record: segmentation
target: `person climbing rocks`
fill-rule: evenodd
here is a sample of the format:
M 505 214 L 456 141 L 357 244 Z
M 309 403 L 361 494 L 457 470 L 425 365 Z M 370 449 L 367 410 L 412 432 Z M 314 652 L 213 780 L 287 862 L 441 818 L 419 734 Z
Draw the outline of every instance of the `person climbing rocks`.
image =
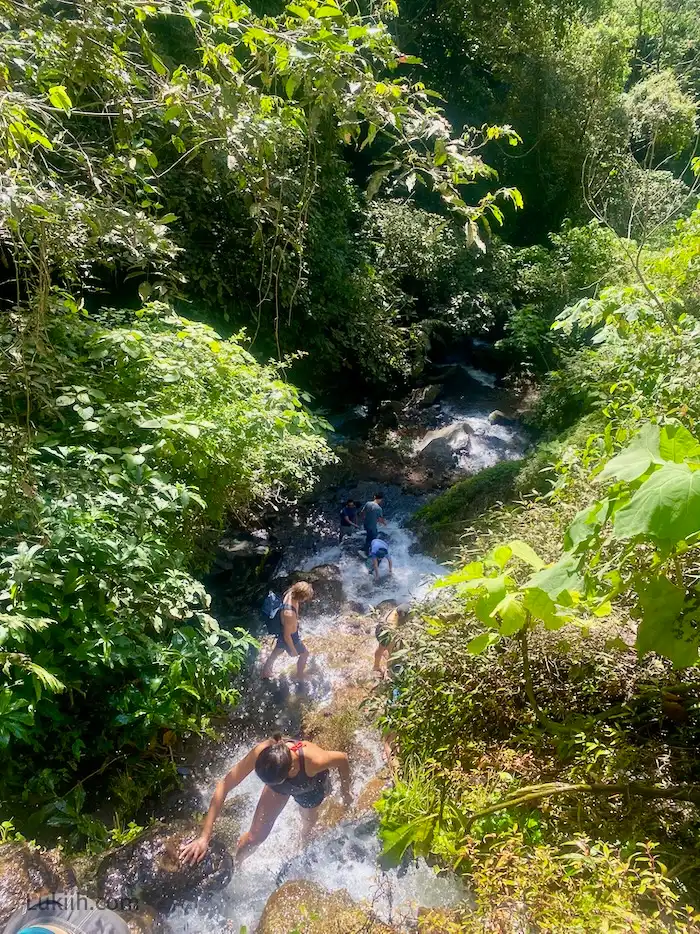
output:
M 359 526 L 357 522 L 358 507 L 351 498 L 346 503 L 340 514 L 340 519 L 339 542 L 342 542 L 344 535 L 352 533 L 352 529 L 359 530 Z
M 286 651 L 289 656 L 297 659 L 297 666 L 296 677 L 299 682 L 305 680 L 305 671 L 309 656 L 308 650 L 302 641 L 299 631 L 299 612 L 302 604 L 310 602 L 314 596 L 313 586 L 309 583 L 302 581 L 294 584 L 285 592 L 279 612 L 280 626 L 280 633 L 277 637 L 276 644 L 265 663 L 262 672 L 262 679 L 268 679 L 272 677 L 272 671 L 275 661 Z
M 386 525 L 386 521 L 383 515 L 383 508 L 384 496 L 382 492 L 377 492 L 374 496 L 373 500 L 367 502 L 363 508 L 362 513 L 364 521 L 364 527 L 366 534 L 365 550 L 368 555 L 373 540 L 377 537 L 379 524 Z
M 277 819 L 290 799 L 294 799 L 301 809 L 304 837 L 308 837 L 318 817 L 320 805 L 331 792 L 330 769 L 337 769 L 340 777 L 341 793 L 346 807 L 352 806 L 348 755 L 339 751 L 328 751 L 311 742 L 296 742 L 277 735 L 259 744 L 231 769 L 217 785 L 199 837 L 183 845 L 180 850 L 180 860 L 186 865 L 194 865 L 202 860 L 207 850 L 216 820 L 229 793 L 254 771 L 264 784 L 250 828 L 238 841 L 235 857 L 239 864 L 267 839 Z
M 389 550 L 389 546 L 384 540 L 377 537 L 373 539 L 369 547 L 370 573 L 374 573 L 375 581 L 379 581 L 379 567 L 382 560 L 386 560 L 388 564 L 388 574 L 391 576 L 393 572 L 393 565 Z
M 410 605 L 405 603 L 397 606 L 388 612 L 375 628 L 375 633 L 378 643 L 374 658 L 374 671 L 379 673 L 383 677 L 386 673 L 386 666 L 382 662 L 387 662 L 391 653 L 396 649 L 399 630 L 407 621 L 410 610 Z

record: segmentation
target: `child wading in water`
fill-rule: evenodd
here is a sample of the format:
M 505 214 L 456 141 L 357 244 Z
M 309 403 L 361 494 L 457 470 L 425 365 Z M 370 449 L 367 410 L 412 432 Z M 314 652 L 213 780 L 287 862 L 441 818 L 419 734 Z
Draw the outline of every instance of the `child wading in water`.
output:
M 301 640 L 298 619 L 301 605 L 312 600 L 314 595 L 313 589 L 310 583 L 303 581 L 294 584 L 285 592 L 279 614 L 281 629 L 281 634 L 277 638 L 275 647 L 266 661 L 262 671 L 262 678 L 267 679 L 271 678 L 273 666 L 276 660 L 286 651 L 289 656 L 297 659 L 297 669 L 296 676 L 299 681 L 305 680 L 305 669 L 310 654 Z

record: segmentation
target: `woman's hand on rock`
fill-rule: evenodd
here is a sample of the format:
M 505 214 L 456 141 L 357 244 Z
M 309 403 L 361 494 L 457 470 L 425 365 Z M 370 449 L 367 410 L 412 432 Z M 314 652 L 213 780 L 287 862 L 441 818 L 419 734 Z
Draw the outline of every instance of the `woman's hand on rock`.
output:
M 193 840 L 192 840 L 181 846 L 179 855 L 181 862 L 185 865 L 196 865 L 204 858 L 209 844 L 209 839 L 203 835 Z

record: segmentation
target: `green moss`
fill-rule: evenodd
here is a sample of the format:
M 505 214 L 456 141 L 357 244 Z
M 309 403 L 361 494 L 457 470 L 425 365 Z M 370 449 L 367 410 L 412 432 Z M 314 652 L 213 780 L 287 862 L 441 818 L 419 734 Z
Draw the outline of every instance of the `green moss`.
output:
M 418 532 L 424 544 L 432 549 L 448 548 L 457 543 L 465 527 L 471 520 L 499 502 L 509 501 L 518 491 L 517 479 L 524 464 L 523 460 L 503 462 L 483 470 L 471 477 L 460 481 L 417 511 L 414 516 L 411 524 Z

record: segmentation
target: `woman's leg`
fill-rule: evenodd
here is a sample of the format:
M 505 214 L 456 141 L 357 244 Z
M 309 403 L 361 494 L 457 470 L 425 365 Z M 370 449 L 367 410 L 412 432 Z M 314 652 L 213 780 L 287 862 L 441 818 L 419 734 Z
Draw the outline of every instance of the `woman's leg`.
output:
M 300 808 L 302 820 L 302 844 L 304 845 L 308 842 L 312 832 L 318 820 L 320 812 L 321 805 L 314 808 Z
M 297 658 L 297 672 L 296 674 L 297 680 L 301 681 L 305 680 L 305 670 L 309 657 L 309 653 L 305 648 Z
M 268 679 L 272 677 L 272 671 L 274 663 L 284 652 L 284 647 L 282 647 L 277 643 L 265 663 L 261 675 L 263 679 Z
M 375 651 L 374 660 L 374 670 L 382 673 L 382 662 L 387 655 L 388 657 L 388 649 L 380 643 Z
M 236 862 L 240 864 L 269 836 L 277 818 L 288 802 L 289 796 L 277 793 L 267 786 L 265 786 L 260 796 L 250 829 L 240 837 L 236 851 Z

